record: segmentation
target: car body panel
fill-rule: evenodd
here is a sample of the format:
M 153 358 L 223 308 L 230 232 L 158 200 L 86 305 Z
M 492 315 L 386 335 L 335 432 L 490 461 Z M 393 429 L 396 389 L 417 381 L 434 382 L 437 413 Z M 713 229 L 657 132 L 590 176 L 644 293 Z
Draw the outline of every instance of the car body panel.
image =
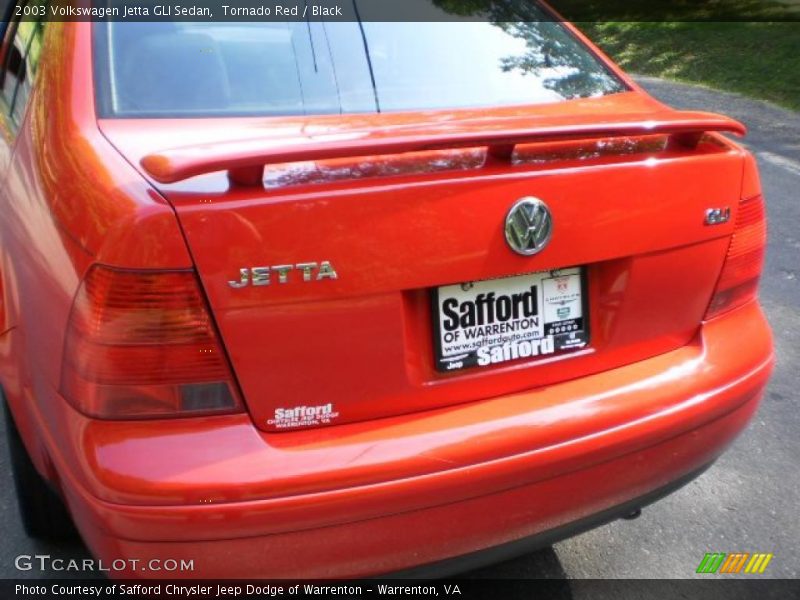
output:
M 245 415 L 180 421 L 114 423 L 78 418 L 72 425 L 77 436 L 80 431 L 84 474 L 93 495 L 114 504 L 175 505 L 219 504 L 222 512 L 226 504 L 318 494 L 436 474 L 448 477 L 483 469 L 496 472 L 500 482 L 543 479 L 582 461 L 598 462 L 658 440 L 647 431 L 664 426 L 664 438 L 674 434 L 672 427 L 689 428 L 717 419 L 734 408 L 737 400 L 761 386 L 770 368 L 771 336 L 756 305 L 752 305 L 723 322 L 708 323 L 691 343 L 669 353 L 590 376 L 514 394 L 437 410 L 323 429 L 280 433 L 259 432 Z M 448 501 L 468 492 L 465 488 L 455 487 L 406 499 L 413 502 Z M 265 522 L 265 532 L 294 527 L 288 514 Z M 727 348 L 725 337 L 735 328 L 748 347 Z M 341 518 L 359 515 L 358 503 L 341 504 Z M 474 491 L 492 491 L 491 477 L 481 477 L 482 485 Z M 495 464 L 506 460 L 513 477 Z M 171 535 L 180 536 L 178 525 Z M 258 527 L 255 520 L 246 527 Z
M 738 199 L 759 194 L 758 175 L 743 149 L 715 133 L 695 147 L 665 147 L 656 154 L 603 152 L 590 160 L 564 160 L 564 146 L 548 146 L 560 161 L 495 163 L 473 169 L 469 151 L 447 152 L 470 168 L 425 171 L 431 156 L 412 156 L 394 164 L 404 174 L 387 176 L 387 161 L 373 160 L 376 168 L 330 176 L 341 164 L 320 166 L 324 177 L 268 170 L 268 188 L 233 187 L 222 172 L 168 185 L 158 184 L 141 168 L 141 158 L 160 149 L 265 136 L 277 121 L 245 119 L 141 123 L 97 119 L 94 106 L 90 23 L 49 23 L 36 90 L 20 132 L 0 141 L 0 159 L 8 162 L 0 197 L 6 207 L 0 225 L 0 275 L 4 332 L 0 334 L 0 382 L 26 446 L 39 471 L 62 493 L 89 548 L 100 558 L 200 556 L 202 564 L 195 576 L 360 576 L 413 567 L 545 531 L 645 494 L 713 461 L 746 425 L 760 399 L 773 360 L 770 332 L 756 301 L 707 322 L 703 318 L 729 246 Z M 226 416 L 117 422 L 93 420 L 77 412 L 59 393 L 66 324 L 78 286 L 91 264 L 131 269 L 197 269 L 249 410 Z M 586 265 L 591 322 L 591 347 L 569 355 L 446 376 L 433 370 L 430 287 L 571 265 Z M 548 199 L 559 223 L 570 223 L 541 255 L 526 260 L 503 246 L 502 218 L 516 198 L 533 193 Z M 233 291 L 228 284 L 240 267 L 329 259 L 341 273 L 336 281 Z M 275 434 L 264 424 L 272 409 L 287 398 L 315 404 L 335 396 L 349 411 L 338 426 Z M 632 91 L 612 96 L 537 107 L 543 116 L 637 113 L 643 116 L 665 109 L 609 63 Z M 329 129 L 397 124 L 433 115 L 394 115 L 313 118 Z M 719 227 L 703 226 L 704 209 L 730 203 L 734 218 Z M 309 119 L 281 120 L 284 136 L 309 126 Z M 531 113 L 514 107 L 501 110 L 509 116 Z
M 381 173 L 378 156 L 336 161 L 333 179 L 292 184 L 298 165 L 277 166 L 271 176 L 284 183 L 281 187 L 236 187 L 220 173 L 156 187 L 173 203 L 251 413 L 258 426 L 270 431 L 276 409 L 333 404 L 337 424 L 411 412 L 503 394 L 607 369 L 679 347 L 689 341 L 708 306 L 735 220 L 714 228 L 704 225 L 705 210 L 713 206 L 736 207 L 741 194 L 742 156 L 738 148 L 712 136 L 693 149 L 662 147 L 629 154 L 599 151 L 588 159 L 520 162 L 395 176 Z M 586 352 L 523 364 L 515 363 L 453 375 L 434 372 L 429 289 L 437 286 L 586 264 L 592 339 Z M 367 127 L 404 128 L 432 115 L 415 114 L 274 119 L 225 119 L 225 130 L 212 118 L 201 128 L 196 120 L 160 121 L 157 137 L 148 121 L 102 120 L 100 128 L 133 165 L 139 165 L 150 148 L 180 143 L 206 149 L 228 136 L 241 142 L 271 135 L 288 139 L 318 131 L 335 138 Z M 549 204 L 558 233 L 543 254 L 526 258 L 509 252 L 502 230 L 505 213 L 518 198 L 533 195 Z M 339 279 L 307 283 L 296 269 L 286 284 L 233 289 L 240 268 L 326 261 L 335 266 Z M 561 112 L 587 113 L 602 121 L 605 115 L 654 112 L 654 103 L 632 92 L 566 104 Z M 491 110 L 492 118 L 527 115 L 530 123 L 555 121 L 553 106 Z M 479 113 L 436 113 L 441 120 L 477 120 Z M 528 147 L 539 155 L 564 149 L 562 144 Z M 408 164 L 431 162 L 425 155 L 405 159 Z M 365 162 L 379 174 L 360 177 Z M 448 158 L 458 165 L 465 153 L 456 150 Z M 693 177 L 698 168 L 708 176 Z
M 318 440 L 319 434 L 339 428 L 288 434 L 259 434 L 276 447 L 270 448 L 233 421 L 207 435 L 242 439 L 241 460 L 259 463 L 258 455 L 295 460 L 294 453 L 309 453 L 305 468 L 318 469 L 322 456 L 357 457 L 354 468 L 343 470 L 329 491 L 297 488 L 294 494 L 260 500 L 236 500 L 237 492 L 225 498 L 213 495 L 214 486 L 244 474 L 244 488 L 252 484 L 245 470 L 231 469 L 231 463 L 185 471 L 195 478 L 191 487 L 197 491 L 200 478 L 209 478 L 208 493 L 173 506 L 103 502 L 76 482 L 67 486 L 72 509 L 93 547 L 127 556 L 193 558 L 204 576 L 246 577 L 257 569 L 264 577 L 317 578 L 333 576 L 354 577 L 409 568 L 543 532 L 622 503 L 691 473 L 713 461 L 746 425 L 758 405 L 772 367 L 771 335 L 759 307 L 753 303 L 706 325 L 693 346 L 586 380 L 555 386 L 553 404 L 534 393 L 515 398 L 516 403 L 491 401 L 414 416 L 342 426 L 344 437 Z M 118 484 L 142 480 L 131 469 L 131 452 L 121 452 L 131 438 L 119 427 L 107 427 L 110 434 L 93 454 L 122 469 Z M 475 464 L 463 464 L 463 453 L 482 454 L 475 449 L 507 439 L 535 439 L 526 452 L 492 457 Z M 402 462 L 417 463 L 418 476 L 392 472 L 383 483 L 368 483 L 355 477 L 364 464 L 391 470 L 388 453 L 394 451 Z M 187 431 L 183 440 L 166 432 L 158 456 L 176 456 L 179 463 L 201 446 Z M 375 552 L 376 545 L 390 538 L 397 543 L 396 552 Z M 163 483 L 165 473 L 185 470 L 168 462 L 159 476 L 145 475 Z M 741 335 L 749 340 L 743 348 L 732 348 L 729 335 Z M 575 403 L 569 409 L 556 403 L 561 390 Z M 294 436 L 301 436 L 297 447 L 278 447 Z M 382 434 L 392 438 L 385 450 L 378 438 Z M 587 396 L 575 395 L 574 386 L 582 387 Z M 90 465 L 91 472 L 103 473 L 99 465 Z M 195 422 L 199 436 L 207 427 Z M 600 429 L 592 424 L 608 417 Z M 580 435 L 580 422 L 589 427 Z M 650 382 L 642 371 L 654 374 Z M 161 491 L 170 496 L 177 488 Z M 117 576 L 137 576 L 132 571 Z

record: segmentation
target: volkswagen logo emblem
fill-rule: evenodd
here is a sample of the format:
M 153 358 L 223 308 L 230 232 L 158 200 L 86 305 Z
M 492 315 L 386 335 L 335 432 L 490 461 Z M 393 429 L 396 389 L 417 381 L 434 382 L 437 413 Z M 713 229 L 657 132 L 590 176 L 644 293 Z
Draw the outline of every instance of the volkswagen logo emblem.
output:
M 526 197 L 517 201 L 508 212 L 505 223 L 505 237 L 509 246 L 514 252 L 526 256 L 530 256 L 538 253 L 546 247 L 552 235 L 552 217 L 549 209 L 543 201 L 533 197 Z

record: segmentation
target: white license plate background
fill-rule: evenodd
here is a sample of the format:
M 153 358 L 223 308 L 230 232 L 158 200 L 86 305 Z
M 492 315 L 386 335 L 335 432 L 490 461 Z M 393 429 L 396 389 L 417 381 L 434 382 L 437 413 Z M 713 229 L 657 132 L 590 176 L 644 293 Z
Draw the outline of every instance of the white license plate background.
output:
M 434 292 L 434 319 L 436 368 L 441 371 L 450 371 L 473 367 L 486 367 L 518 360 L 529 360 L 568 350 L 583 348 L 588 344 L 582 273 L 580 267 L 441 287 Z

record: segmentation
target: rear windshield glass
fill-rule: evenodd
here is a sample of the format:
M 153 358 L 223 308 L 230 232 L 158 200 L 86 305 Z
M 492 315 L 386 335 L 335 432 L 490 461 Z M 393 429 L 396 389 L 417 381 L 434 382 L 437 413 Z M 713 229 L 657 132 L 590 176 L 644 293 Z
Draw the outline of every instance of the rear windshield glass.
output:
M 627 88 L 558 22 L 549 21 L 541 9 L 526 1 L 524 5 L 525 21 L 482 22 L 473 20 L 403 23 L 398 22 L 158 23 L 110 22 L 96 25 L 95 55 L 98 77 L 98 102 L 103 116 L 136 117 L 252 116 L 354 113 L 537 104 L 617 93 Z

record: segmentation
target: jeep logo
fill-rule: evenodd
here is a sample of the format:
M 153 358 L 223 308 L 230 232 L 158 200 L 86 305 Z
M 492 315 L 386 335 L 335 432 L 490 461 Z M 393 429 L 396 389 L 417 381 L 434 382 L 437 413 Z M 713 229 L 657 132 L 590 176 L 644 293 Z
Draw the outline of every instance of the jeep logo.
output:
M 314 262 L 300 263 L 292 265 L 279 265 L 268 267 L 241 268 L 239 279 L 230 280 L 228 284 L 231 288 L 240 289 L 249 286 L 268 286 L 275 280 L 280 284 L 289 283 L 291 279 L 298 280 L 302 277 L 302 282 L 322 281 L 327 279 L 332 280 L 338 279 L 338 274 L 329 261 L 323 261 L 319 263 Z M 290 275 L 294 271 L 300 272 L 293 277 Z

